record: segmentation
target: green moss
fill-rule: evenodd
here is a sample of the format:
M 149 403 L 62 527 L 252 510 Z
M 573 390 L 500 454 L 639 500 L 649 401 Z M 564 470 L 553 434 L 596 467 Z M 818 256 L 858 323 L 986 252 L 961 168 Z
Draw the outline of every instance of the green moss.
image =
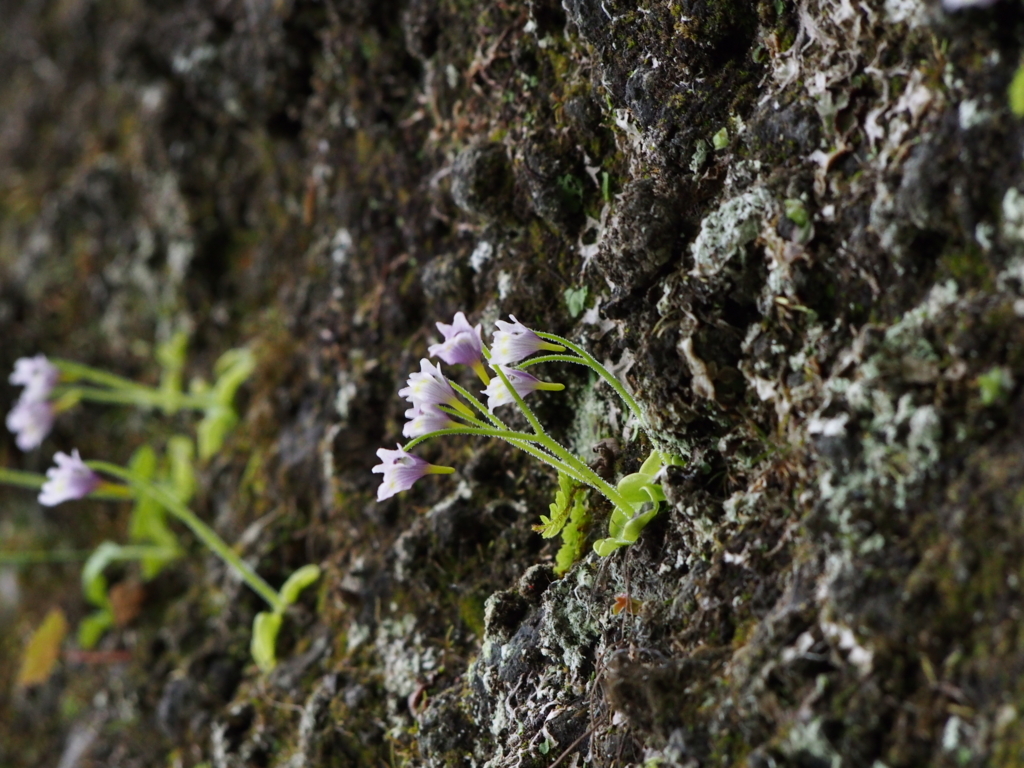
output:
M 994 271 L 983 250 L 977 245 L 972 243 L 961 249 L 949 250 L 940 257 L 936 277 L 940 281 L 951 278 L 956 280 L 961 290 L 978 289 L 989 291 L 993 289 L 995 281 Z
M 458 614 L 464 625 L 478 638 L 484 638 L 484 605 L 485 601 L 479 594 L 471 593 L 458 598 Z

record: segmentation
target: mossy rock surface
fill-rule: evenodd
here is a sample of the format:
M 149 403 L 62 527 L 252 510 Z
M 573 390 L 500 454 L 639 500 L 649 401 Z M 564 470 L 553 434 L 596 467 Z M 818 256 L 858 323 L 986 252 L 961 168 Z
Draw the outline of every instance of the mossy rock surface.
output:
M 249 629 L 260 602 L 182 532 L 188 555 L 147 585 L 137 613 L 85 655 L 69 639 L 53 676 L 27 691 L 14 686 L 23 644 L 53 606 L 75 624 L 88 614 L 74 564 L 0 571 L 0 766 L 538 766 L 968 766 L 1021 764 L 1024 479 L 1024 123 L 1009 110 L 1007 90 L 1024 52 L 1024 11 L 1011 0 L 954 11 L 926 2 L 583 0 L 146 3 L 129 0 L 45 4 L 11 1 L 0 29 L 0 368 L 41 350 L 156 383 L 155 345 L 181 329 L 191 337 L 187 376 L 207 375 L 221 352 L 246 343 L 260 362 L 238 398 L 242 419 L 223 451 L 200 468 L 195 509 L 274 585 L 310 561 L 325 573 L 286 615 L 274 673 L 262 675 L 249 658 Z M 456 310 L 487 326 L 511 313 L 527 325 L 573 338 L 615 369 L 643 407 L 655 443 L 686 460 L 664 474 L 665 505 L 637 542 L 603 559 L 589 551 L 612 511 L 592 499 L 587 554 L 560 579 L 553 572 L 558 543 L 532 531 L 558 488 L 553 474 L 502 444 L 460 438 L 423 445 L 423 457 L 458 469 L 378 504 L 375 450 L 400 440 L 406 404 L 395 394 Z M 545 368 L 567 390 L 534 395 L 536 413 L 555 436 L 611 477 L 635 472 L 652 446 L 633 432 L 612 392 L 582 371 Z M 123 462 L 137 446 L 195 428 L 190 418 L 80 408 L 61 416 L 42 450 L 22 455 L 8 436 L 0 444 L 3 466 L 43 472 L 57 449 Z M 0 489 L 2 547 L 83 549 L 126 537 L 127 508 L 94 502 L 43 510 L 24 491 Z M 139 573 L 119 565 L 110 581 L 131 589 Z

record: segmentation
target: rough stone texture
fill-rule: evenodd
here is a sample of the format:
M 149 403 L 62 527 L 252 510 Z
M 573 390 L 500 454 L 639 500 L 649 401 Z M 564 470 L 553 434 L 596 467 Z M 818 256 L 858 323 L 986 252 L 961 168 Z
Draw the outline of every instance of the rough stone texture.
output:
M 249 628 L 260 601 L 182 534 L 191 554 L 148 583 L 140 615 L 106 635 L 93 657 L 69 652 L 46 684 L 21 691 L 13 683 L 25 639 L 56 604 L 77 624 L 87 613 L 75 565 L 0 569 L 0 766 L 553 766 L 1010 766 L 1022 763 L 1024 514 L 1024 123 L 1008 110 L 1007 88 L 1022 57 L 1024 10 L 1011 0 L 949 14 L 925 0 L 886 1 L 454 0 L 113 1 L 7 2 L 0 35 L 0 367 L 41 350 L 156 383 L 155 345 L 180 329 L 191 335 L 187 376 L 206 376 L 221 351 L 248 343 L 260 364 L 239 398 L 244 418 L 223 451 L 200 469 L 196 508 L 273 584 L 310 561 L 326 575 L 286 616 L 276 672 L 262 676 L 248 658 Z M 457 309 L 488 326 L 504 314 L 581 343 L 626 381 L 649 419 L 654 441 L 687 461 L 665 473 L 666 507 L 635 544 L 603 559 L 590 552 L 559 580 L 552 569 L 557 545 L 531 530 L 555 494 L 555 478 L 505 445 L 457 438 L 424 446 L 424 457 L 459 468 L 380 505 L 375 501 L 374 450 L 400 439 L 405 404 L 395 393 Z M 606 437 L 603 472 L 633 473 L 649 449 L 606 386 L 551 368 L 567 390 L 536 397 L 539 418 L 588 461 Z M 191 419 L 81 407 L 62 415 L 42 450 L 22 456 L 9 437 L 0 442 L 2 466 L 42 472 L 57 449 L 124 462 L 136 446 L 193 430 Z M 86 549 L 126 538 L 127 509 L 99 502 L 40 511 L 25 491 L 0 488 L 2 549 Z M 588 541 L 604 536 L 608 506 L 592 502 Z M 587 288 L 586 311 L 570 317 L 565 290 Z M 138 578 L 131 564 L 110 571 L 114 584 Z

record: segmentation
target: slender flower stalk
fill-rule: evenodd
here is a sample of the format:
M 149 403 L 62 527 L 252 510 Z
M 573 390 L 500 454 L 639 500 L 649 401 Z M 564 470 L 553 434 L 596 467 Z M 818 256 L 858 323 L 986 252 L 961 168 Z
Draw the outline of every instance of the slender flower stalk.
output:
M 542 338 L 557 342 L 581 357 L 582 361 L 571 358 L 567 359 L 557 355 L 558 359 L 585 365 L 597 373 L 614 389 L 636 418 L 646 433 L 650 434 L 650 430 L 645 417 L 638 403 L 613 374 L 584 349 L 568 340 L 554 334 L 537 332 Z M 540 358 L 535 362 L 541 362 Z
M 56 388 L 55 393 L 74 399 L 109 404 L 127 405 L 145 408 L 160 408 L 174 412 L 184 409 L 197 410 L 206 410 L 215 404 L 210 397 L 172 392 L 141 386 L 122 389 L 108 389 L 99 387 L 79 386 L 60 386 Z
M 18 566 L 38 564 L 77 562 L 86 561 L 92 552 L 88 550 L 20 550 L 18 551 L 0 551 L 0 566 Z
M 162 506 L 187 527 L 210 549 L 219 557 L 277 612 L 282 613 L 287 607 L 275 590 L 250 566 L 212 529 L 175 496 L 164 488 L 140 478 L 126 468 L 105 461 L 91 461 L 86 464 L 91 469 L 116 478 L 129 484 L 138 494 L 148 497 Z
M 615 504 L 628 504 L 622 495 L 581 460 L 548 436 L 514 431 L 506 429 L 491 429 L 467 427 L 459 427 L 435 432 L 415 438 L 399 449 L 405 453 L 421 443 L 437 437 L 449 435 L 459 435 L 493 437 L 505 440 L 524 451 L 570 476 L 577 481 L 593 487 L 607 497 Z M 449 474 L 446 470 L 437 474 Z M 383 449 L 378 449 L 378 456 Z
M 559 391 L 564 389 L 564 384 L 545 382 L 530 374 L 519 370 L 494 365 L 495 370 L 500 369 L 504 372 L 509 384 L 522 398 L 538 390 Z M 501 378 L 495 378 L 484 392 L 488 399 L 488 408 L 492 411 L 499 406 L 517 402 L 509 388 Z

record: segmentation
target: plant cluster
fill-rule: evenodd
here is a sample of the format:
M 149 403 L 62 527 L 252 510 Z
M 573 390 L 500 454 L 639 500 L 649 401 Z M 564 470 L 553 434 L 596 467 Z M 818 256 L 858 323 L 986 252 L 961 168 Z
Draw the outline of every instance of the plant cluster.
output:
M 102 542 L 87 560 L 82 571 L 83 594 L 95 609 L 78 627 L 78 643 L 85 648 L 93 647 L 115 620 L 104 571 L 114 561 L 138 561 L 143 579 L 151 579 L 170 562 L 182 555 L 177 536 L 167 522 L 168 514 L 186 526 L 271 607 L 257 615 L 254 621 L 251 649 L 254 659 L 265 672 L 275 666 L 275 642 L 286 609 L 297 599 L 301 591 L 319 578 L 319 567 L 308 564 L 291 575 L 279 591 L 274 589 L 188 506 L 196 491 L 195 464 L 214 456 L 239 418 L 232 404 L 237 390 L 256 366 L 250 349 L 230 349 L 216 362 L 213 385 L 194 379 L 187 392 L 182 388 L 188 338 L 180 333 L 157 349 L 157 359 L 163 369 L 159 386 L 154 388 L 95 368 L 70 361 L 49 359 L 43 354 L 17 360 L 9 382 L 24 388 L 5 421 L 21 451 L 36 450 L 49 434 L 58 415 L 85 401 L 157 409 L 168 415 L 187 409 L 202 413 L 194 438 L 177 434 L 169 438 L 162 458 L 150 444 L 140 446 L 125 466 L 105 461 L 84 461 L 77 450 L 55 453 L 55 465 L 43 475 L 0 467 L 0 483 L 39 489 L 39 503 L 49 506 L 84 498 L 133 501 L 128 533 L 131 543 Z
M 602 557 L 636 541 L 665 498 L 660 482 L 662 469 L 681 460 L 655 449 L 637 472 L 624 477 L 613 487 L 581 458 L 549 436 L 525 400 L 533 391 L 562 391 L 564 385 L 539 379 L 525 369 L 543 363 L 569 363 L 585 366 L 596 372 L 621 398 L 639 425 L 646 429 L 644 417 L 636 401 L 609 370 L 577 344 L 556 335 L 528 328 L 511 316 L 510 322 L 498 320 L 490 348 L 483 344 L 481 325 L 471 326 L 463 312 L 458 312 L 451 324 L 436 323 L 444 339 L 428 348 L 428 354 L 448 365 L 464 365 L 472 369 L 483 384 L 487 404 L 441 372 L 441 366 L 424 358 L 399 394 L 410 402 L 402 435 L 412 440 L 394 450 L 382 448 L 376 452 L 382 462 L 371 470 L 384 476 L 376 497 L 381 501 L 405 490 L 427 474 L 452 474 L 455 468 L 431 464 L 409 452 L 423 441 L 447 435 L 470 435 L 502 439 L 558 471 L 559 491 L 548 515 L 536 529 L 549 538 L 562 533 L 564 543 L 556 564 L 563 573 L 581 553 L 581 525 L 585 516 L 584 497 L 577 488 L 589 488 L 603 495 L 613 506 L 608 536 L 595 542 L 594 549 Z M 530 432 L 514 430 L 494 413 L 498 407 L 515 404 L 532 428 Z

